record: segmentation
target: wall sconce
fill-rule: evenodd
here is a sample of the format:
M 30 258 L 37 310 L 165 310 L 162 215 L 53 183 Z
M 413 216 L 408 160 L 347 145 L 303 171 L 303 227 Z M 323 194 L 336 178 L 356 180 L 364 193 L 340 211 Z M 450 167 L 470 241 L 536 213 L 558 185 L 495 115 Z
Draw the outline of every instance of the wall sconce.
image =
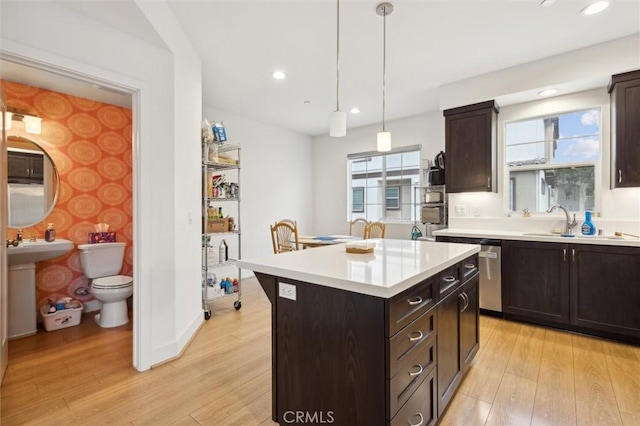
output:
M 25 130 L 27 133 L 40 134 L 41 132 L 41 126 L 42 118 L 37 116 L 27 114 L 23 112 L 19 111 L 6 111 L 5 114 L 4 126 L 5 130 L 10 130 L 12 126 L 12 120 L 21 121 L 24 123 Z

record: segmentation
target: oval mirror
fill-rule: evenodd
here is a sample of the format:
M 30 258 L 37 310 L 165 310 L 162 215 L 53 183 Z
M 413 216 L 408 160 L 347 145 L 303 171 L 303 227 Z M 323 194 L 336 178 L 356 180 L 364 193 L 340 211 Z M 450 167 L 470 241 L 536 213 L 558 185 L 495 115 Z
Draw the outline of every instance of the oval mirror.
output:
M 57 200 L 59 189 L 59 175 L 52 159 L 44 149 L 34 142 L 25 138 L 10 135 L 7 139 L 7 153 L 8 161 L 7 165 L 8 185 L 8 226 L 12 228 L 24 228 L 36 225 L 44 219 L 53 209 Z

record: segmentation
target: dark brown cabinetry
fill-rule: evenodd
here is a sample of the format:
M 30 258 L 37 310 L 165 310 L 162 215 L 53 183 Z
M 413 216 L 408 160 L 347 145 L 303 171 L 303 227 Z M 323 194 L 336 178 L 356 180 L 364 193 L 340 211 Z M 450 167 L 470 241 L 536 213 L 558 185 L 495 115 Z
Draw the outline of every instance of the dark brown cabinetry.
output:
M 463 274 L 464 283 L 442 299 L 437 305 L 438 320 L 438 417 L 443 413 L 457 389 L 479 347 L 479 331 L 478 324 L 479 306 L 478 289 L 479 275 L 476 268 L 472 273 Z M 477 260 L 473 258 L 473 261 L 464 263 L 477 265 Z M 447 292 L 441 292 L 444 296 Z
M 612 175 L 611 188 L 640 187 L 640 70 L 613 75 L 609 87 L 609 91 L 611 98 L 611 131 Z
M 288 424 L 296 412 L 310 413 L 316 420 L 314 424 L 326 422 L 338 425 L 434 425 L 455 392 L 466 370 L 465 364 L 471 361 L 478 348 L 477 255 L 473 255 L 391 298 L 387 299 L 260 273 L 256 275 L 272 304 L 272 368 L 273 420 Z M 296 287 L 296 300 L 277 296 L 283 283 Z M 440 383 L 445 383 L 445 377 L 454 383 L 441 393 Z M 444 369 L 441 375 L 440 358 Z
M 44 157 L 40 154 L 34 154 L 23 152 L 9 151 L 8 154 L 7 171 L 9 183 L 43 183 L 44 173 Z
M 503 263 L 503 309 L 505 317 L 536 323 L 556 326 L 561 328 L 640 344 L 640 311 L 637 306 L 640 299 L 640 248 L 602 245 L 547 243 L 504 240 L 502 245 Z
M 640 248 L 590 245 L 571 245 L 571 256 L 570 284 L 571 292 L 571 323 L 577 326 L 636 338 L 640 340 Z
M 445 140 L 447 160 L 445 167 L 445 184 L 449 193 L 470 192 L 495 192 L 497 187 L 496 176 L 496 138 L 498 105 L 493 100 L 476 104 L 450 109 L 444 111 L 445 123 Z
M 569 324 L 569 295 L 568 264 L 567 259 L 569 246 L 567 244 L 514 241 L 505 240 L 502 244 L 502 279 L 503 311 L 506 317 L 510 314 L 519 317 L 564 324 Z

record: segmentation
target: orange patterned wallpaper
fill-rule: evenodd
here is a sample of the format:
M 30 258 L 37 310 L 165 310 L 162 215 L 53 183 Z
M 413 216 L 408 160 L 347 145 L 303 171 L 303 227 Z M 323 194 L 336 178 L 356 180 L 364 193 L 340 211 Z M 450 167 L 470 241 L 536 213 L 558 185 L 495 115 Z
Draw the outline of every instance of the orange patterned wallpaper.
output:
M 57 203 L 50 215 L 34 227 L 23 229 L 24 238 L 28 239 L 32 235 L 42 239 L 48 222 L 55 223 L 56 237 L 71 240 L 76 245 L 88 242 L 88 233 L 93 231 L 93 223 L 109 223 L 109 230 L 117 232 L 117 240 L 127 243 L 122 274 L 131 276 L 133 271 L 132 252 L 133 247 L 132 208 L 132 118 L 130 109 L 115 106 L 21 84 L 0 80 L 0 84 L 8 107 L 43 117 L 41 135 L 25 133 L 20 122 L 14 121 L 8 135 L 21 136 L 36 142 L 52 157 L 60 175 L 60 191 Z M 88 280 L 82 273 L 78 250 L 74 249 L 67 254 L 51 261 L 38 262 L 36 269 L 37 306 L 44 304 L 48 298 L 54 299 L 67 295 L 85 302 L 94 299 L 90 294 L 77 294 L 76 290 L 88 285 Z M 9 230 L 8 238 L 15 238 L 15 230 Z

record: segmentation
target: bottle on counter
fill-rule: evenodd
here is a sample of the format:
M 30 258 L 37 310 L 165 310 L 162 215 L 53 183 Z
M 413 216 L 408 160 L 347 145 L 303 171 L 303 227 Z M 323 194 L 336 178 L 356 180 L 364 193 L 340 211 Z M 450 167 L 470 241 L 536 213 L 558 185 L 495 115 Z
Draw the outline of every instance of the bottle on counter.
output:
M 583 224 L 582 225 L 581 230 L 583 235 L 595 235 L 596 233 L 596 228 L 592 221 L 592 212 L 590 211 L 585 211 L 585 220 Z
M 46 228 L 45 235 L 45 241 L 50 242 L 51 242 L 55 241 L 56 233 L 54 227 L 53 229 L 54 223 L 48 223 L 47 230 Z

